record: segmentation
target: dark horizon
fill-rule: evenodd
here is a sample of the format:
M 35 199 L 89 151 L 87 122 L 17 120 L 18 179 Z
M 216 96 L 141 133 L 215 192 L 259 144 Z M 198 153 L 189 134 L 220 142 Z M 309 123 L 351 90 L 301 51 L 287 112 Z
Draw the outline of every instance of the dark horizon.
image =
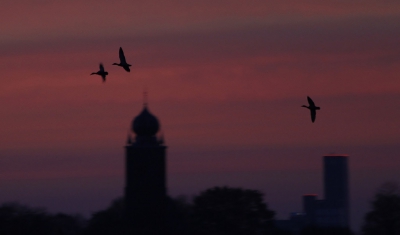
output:
M 322 183 L 322 158 L 325 154 L 315 155 L 319 152 L 329 152 L 325 149 L 338 149 L 336 147 L 312 148 L 314 147 L 288 149 L 283 147 L 279 148 L 262 147 L 250 149 L 214 150 L 191 152 L 191 159 L 187 159 L 186 152 L 174 152 L 174 147 L 168 145 L 167 163 L 168 175 L 168 194 L 173 197 L 185 195 L 189 198 L 208 188 L 215 186 L 224 186 L 239 187 L 259 190 L 264 193 L 266 202 L 272 210 L 277 212 L 276 219 L 287 219 L 290 213 L 301 211 L 301 198 L 302 194 L 315 193 L 320 198 L 324 198 Z M 76 157 L 76 163 L 68 166 L 69 171 L 53 173 L 53 179 L 49 180 L 43 179 L 43 175 L 47 175 L 57 169 L 52 168 L 48 169 L 39 166 L 44 161 L 52 161 L 51 158 L 37 156 L 20 169 L 33 169 L 40 174 L 30 179 L 19 178 L 1 182 L 1 186 L 5 191 L 0 201 L 5 202 L 16 200 L 29 205 L 47 208 L 50 212 L 79 213 L 87 217 L 94 212 L 108 207 L 111 201 L 123 195 L 123 148 L 121 143 L 120 160 L 116 162 L 111 152 L 105 152 L 101 149 L 91 157 L 85 156 L 86 162 L 79 161 L 80 157 Z M 386 152 L 378 152 L 382 146 L 377 146 L 364 149 L 355 147 L 341 148 L 343 152 L 352 153 L 349 161 L 350 181 L 351 229 L 358 231 L 362 223 L 363 216 L 370 208 L 370 203 L 377 188 L 383 183 L 393 180 L 398 172 L 394 166 L 378 172 L 382 176 L 381 181 L 370 173 L 373 168 L 368 168 L 361 156 L 375 153 L 377 161 L 382 159 L 378 153 L 384 153 L 388 160 L 397 158 L 393 150 L 386 145 Z M 77 165 L 87 168 L 96 161 L 100 164 L 106 164 L 108 168 L 99 168 L 89 174 L 82 174 Z M 201 156 L 205 162 L 213 163 L 211 170 L 203 172 L 195 166 Z M 54 154 L 57 160 L 63 159 L 70 160 L 70 153 Z M 14 163 L 7 166 L 19 166 L 15 163 L 16 157 L 3 158 L 5 163 Z M 244 154 L 249 161 L 236 168 L 236 161 L 240 162 Z M 267 153 L 271 154 L 268 161 L 261 165 L 256 163 L 263 159 Z M 303 159 L 295 157 L 309 155 L 307 159 L 314 160 L 302 165 Z M 293 186 L 288 188 L 282 188 L 280 184 Z M 230 165 L 225 163 L 231 159 Z M 77 196 L 72 192 L 80 192 Z M 278 178 L 280 185 L 275 183 Z M 273 168 L 279 166 L 279 171 Z

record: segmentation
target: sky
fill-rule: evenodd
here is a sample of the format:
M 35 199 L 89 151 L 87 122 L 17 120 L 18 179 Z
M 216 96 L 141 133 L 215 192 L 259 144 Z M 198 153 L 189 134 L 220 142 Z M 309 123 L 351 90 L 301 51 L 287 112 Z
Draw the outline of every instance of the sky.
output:
M 277 219 L 287 218 L 290 212 L 301 211 L 302 194 L 315 193 L 323 199 L 322 170 L 322 156 L 333 153 L 349 155 L 352 229 L 358 230 L 377 188 L 386 181 L 400 181 L 400 133 L 398 129 L 400 117 L 400 2 L 393 0 L 329 0 L 241 1 L 237 0 L 189 1 L 184 0 L 114 1 L 96 0 L 78 1 L 24 0 L 14 1 L 4 0 L 0 9 L 0 59 L 1 80 L 0 93 L 0 191 L 0 202 L 16 201 L 33 206 L 45 207 L 52 212 L 81 213 L 87 216 L 108 206 L 113 199 L 122 196 L 124 184 L 124 147 L 132 119 L 142 111 L 143 93 L 147 89 L 149 110 L 159 118 L 168 149 L 167 164 L 168 192 L 171 196 L 186 195 L 190 197 L 210 187 L 223 185 L 261 190 L 269 207 L 277 212 Z M 118 47 L 123 47 L 128 63 L 132 64 L 130 74 L 111 64 L 118 61 Z M 315 123 L 311 123 L 309 111 L 299 106 L 307 104 L 308 95 L 320 106 Z M 98 64 L 102 62 L 109 74 L 105 83 L 89 73 L 98 71 Z

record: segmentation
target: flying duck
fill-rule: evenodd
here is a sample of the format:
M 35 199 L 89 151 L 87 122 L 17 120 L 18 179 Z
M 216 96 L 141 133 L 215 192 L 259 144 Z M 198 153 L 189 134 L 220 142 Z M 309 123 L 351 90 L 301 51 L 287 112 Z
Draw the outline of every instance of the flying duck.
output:
M 104 68 L 103 64 L 101 62 L 99 66 L 100 68 L 101 69 L 97 72 L 94 72 L 89 75 L 91 75 L 96 74 L 101 76 L 104 83 L 106 80 L 106 75 L 108 75 L 108 72 L 105 71 Z
M 119 65 L 118 63 L 113 63 L 113 65 L 121 66 L 122 67 L 128 72 L 130 72 L 130 68 L 129 68 L 131 65 L 127 63 L 125 58 L 124 53 L 122 49 L 122 47 L 120 47 L 119 52 L 119 57 L 120 61 Z
M 312 99 L 308 96 L 307 97 L 307 101 L 308 99 L 309 106 L 303 105 L 300 107 L 304 107 L 309 109 L 311 114 L 311 118 L 312 122 L 314 122 L 316 117 L 316 110 L 320 110 L 320 107 L 315 106 L 315 105 Z

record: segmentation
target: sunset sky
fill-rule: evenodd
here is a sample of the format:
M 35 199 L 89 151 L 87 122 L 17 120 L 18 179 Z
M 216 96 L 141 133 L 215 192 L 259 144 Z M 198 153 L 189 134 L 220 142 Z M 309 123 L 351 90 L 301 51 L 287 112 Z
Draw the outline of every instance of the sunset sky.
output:
M 301 195 L 316 192 L 322 199 L 322 155 L 334 153 L 344 153 L 350 156 L 351 221 L 354 229 L 358 229 L 376 189 L 386 181 L 400 181 L 400 0 L 307 0 L 263 1 L 249 0 L 208 0 L 198 1 L 176 0 L 118 1 L 95 0 L 78 1 L 22 0 L 18 1 L 4 0 L 0 9 L 0 67 L 1 75 L 0 98 L 0 202 L 16 201 L 33 206 L 45 207 L 51 212 L 81 213 L 87 216 L 108 206 L 112 200 L 123 195 L 124 179 L 124 147 L 131 120 L 142 111 L 144 89 L 148 91 L 149 110 L 159 118 L 168 150 L 168 194 L 192 196 L 209 187 L 226 185 L 261 190 L 270 208 L 276 211 L 279 219 L 287 218 L 290 211 L 301 211 Z M 308 95 L 322 108 L 317 114 L 316 123 L 311 123 L 309 111 L 300 106 L 307 104 Z M 118 62 L 118 47 L 124 48 L 128 63 L 132 64 L 130 74 L 111 63 Z M 104 84 L 100 77 L 88 75 L 97 71 L 101 61 L 110 74 Z

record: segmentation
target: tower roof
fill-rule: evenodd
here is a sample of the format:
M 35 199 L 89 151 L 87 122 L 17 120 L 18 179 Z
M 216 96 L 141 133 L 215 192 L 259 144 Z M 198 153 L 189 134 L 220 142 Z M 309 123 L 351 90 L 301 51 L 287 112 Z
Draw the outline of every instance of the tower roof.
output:
M 160 125 L 159 124 L 158 119 L 152 114 L 148 111 L 147 105 L 144 105 L 144 107 L 141 113 L 136 117 L 134 119 L 132 122 L 132 131 L 138 135 L 139 136 L 154 136 L 159 130 Z

